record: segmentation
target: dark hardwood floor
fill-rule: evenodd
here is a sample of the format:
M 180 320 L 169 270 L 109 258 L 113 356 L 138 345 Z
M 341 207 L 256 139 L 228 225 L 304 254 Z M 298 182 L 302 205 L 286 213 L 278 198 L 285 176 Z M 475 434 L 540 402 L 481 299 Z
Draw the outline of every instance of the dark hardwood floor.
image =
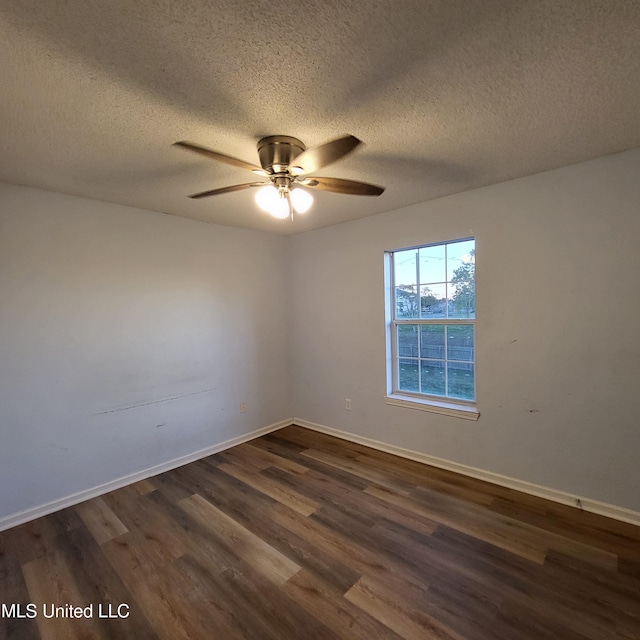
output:
M 72 639 L 76 638 L 228 640 L 239 638 L 288 640 L 407 638 L 449 640 L 640 640 L 640 528 L 600 517 L 383 453 L 297 427 L 289 427 L 265 437 L 7 531 L 0 534 L 0 638 Z

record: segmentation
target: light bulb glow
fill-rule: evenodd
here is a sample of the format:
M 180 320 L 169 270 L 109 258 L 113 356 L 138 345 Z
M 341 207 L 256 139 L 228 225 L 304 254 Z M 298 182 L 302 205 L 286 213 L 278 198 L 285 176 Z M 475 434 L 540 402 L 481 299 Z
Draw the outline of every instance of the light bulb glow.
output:
M 280 192 L 277 187 L 270 185 L 261 188 L 256 192 L 255 197 L 256 204 L 262 209 L 274 217 L 281 219 L 285 218 L 290 214 L 289 205 L 284 192 Z
M 255 199 L 256 203 L 260 208 L 274 217 L 280 219 L 286 218 L 292 213 L 291 206 L 296 213 L 305 213 L 311 206 L 313 202 L 313 197 L 306 191 L 302 189 L 296 188 L 290 191 L 286 186 L 279 188 L 273 185 L 266 185 L 258 190 L 255 195 Z
M 313 203 L 313 196 L 304 190 L 299 188 L 294 188 L 290 193 L 291 202 L 296 213 L 302 214 L 307 212 Z
M 255 197 L 256 204 L 263 210 L 270 213 L 272 207 L 277 206 L 277 202 L 279 199 L 278 191 L 276 187 L 272 185 L 268 185 L 261 188 L 256 192 Z
M 270 215 L 276 218 L 280 219 L 284 219 L 288 217 L 290 213 L 289 203 L 286 197 L 285 193 L 278 193 L 278 197 L 272 208 L 269 211 Z

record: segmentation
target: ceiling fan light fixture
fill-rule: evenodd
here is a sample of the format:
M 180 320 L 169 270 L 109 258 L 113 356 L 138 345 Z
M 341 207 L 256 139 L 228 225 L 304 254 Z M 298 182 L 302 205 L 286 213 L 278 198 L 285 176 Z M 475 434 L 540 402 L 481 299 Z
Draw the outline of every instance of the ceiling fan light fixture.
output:
M 279 198 L 278 193 L 278 189 L 270 184 L 259 189 L 255 195 L 255 201 L 259 208 L 269 213 L 271 208 L 276 205 Z
M 289 202 L 287 198 L 280 196 L 277 205 L 269 211 L 270 215 L 278 219 L 285 219 L 290 216 L 291 212 Z
M 261 188 L 256 192 L 255 197 L 256 204 L 263 210 L 276 218 L 283 219 L 289 216 L 290 212 L 289 202 L 279 189 L 273 185 L 268 185 Z
M 307 212 L 313 203 L 313 196 L 303 189 L 295 188 L 291 192 L 290 197 L 292 205 L 296 213 L 303 214 Z

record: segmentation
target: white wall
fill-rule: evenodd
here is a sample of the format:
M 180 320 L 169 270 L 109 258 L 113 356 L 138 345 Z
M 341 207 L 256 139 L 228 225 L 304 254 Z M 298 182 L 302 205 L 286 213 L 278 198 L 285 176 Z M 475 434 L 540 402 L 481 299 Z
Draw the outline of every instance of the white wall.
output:
M 635 404 L 640 386 L 640 294 L 640 151 L 632 151 L 285 239 L 254 232 L 211 225 L 145 211 L 9 185 L 0 185 L 0 519 L 229 440 L 292 416 L 478 468 L 640 511 L 640 427 Z M 477 237 L 477 359 L 479 422 L 474 422 L 385 405 L 383 250 L 471 235 Z M 247 414 L 237 412 L 241 400 L 249 402 Z M 352 398 L 353 411 L 344 411 L 344 398 Z
M 289 238 L 293 328 L 291 344 L 294 414 L 300 418 L 441 458 L 635 510 L 640 510 L 640 423 L 637 405 L 640 387 L 640 151 L 636 150 L 429 202 Z M 385 338 L 383 280 L 383 251 L 475 235 L 477 256 L 477 397 L 481 417 L 477 423 L 385 404 Z M 343 409 L 346 397 L 352 398 L 353 411 Z
M 284 239 L 260 233 L 206 224 L 131 208 L 8 185 L 0 185 L 0 519 L 219 443 L 290 416 Z M 239 414 L 239 401 L 248 402 L 248 413 Z

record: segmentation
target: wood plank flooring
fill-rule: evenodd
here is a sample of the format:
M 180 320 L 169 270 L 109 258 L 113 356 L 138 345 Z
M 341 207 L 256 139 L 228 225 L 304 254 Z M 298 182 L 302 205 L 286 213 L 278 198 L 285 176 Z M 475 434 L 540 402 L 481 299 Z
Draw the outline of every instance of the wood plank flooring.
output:
M 297 427 L 288 428 L 0 534 L 0 639 L 253 639 L 296 639 L 573 640 L 640 640 L 640 528 L 607 519 L 403 459 Z M 68 617 L 69 607 L 82 607 L 87 617 Z

